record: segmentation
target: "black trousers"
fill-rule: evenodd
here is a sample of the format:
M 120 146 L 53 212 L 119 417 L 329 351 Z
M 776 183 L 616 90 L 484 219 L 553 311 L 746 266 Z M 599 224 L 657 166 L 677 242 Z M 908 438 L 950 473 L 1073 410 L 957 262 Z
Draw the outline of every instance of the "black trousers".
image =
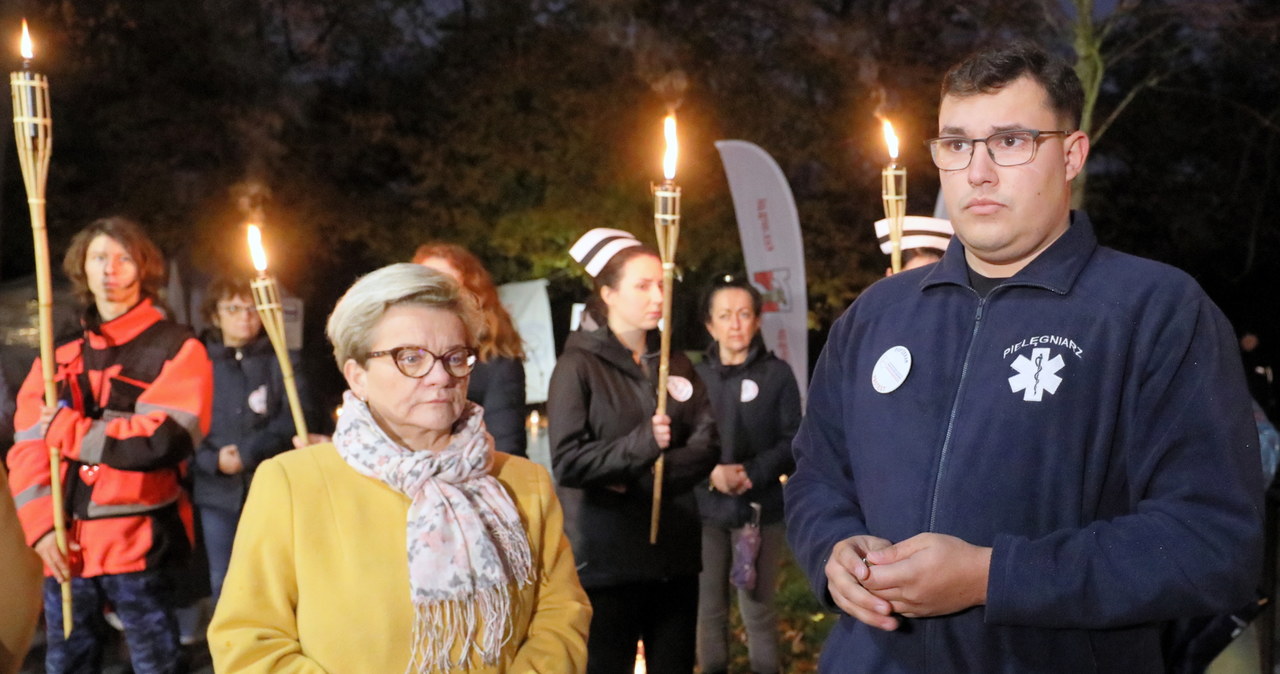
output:
M 637 642 L 643 639 L 647 671 L 664 674 L 678 674 L 692 672 L 695 661 L 697 606 L 699 587 L 697 575 L 690 575 L 665 580 L 586 589 L 593 609 L 588 645 L 588 674 L 630 674 L 634 672 Z

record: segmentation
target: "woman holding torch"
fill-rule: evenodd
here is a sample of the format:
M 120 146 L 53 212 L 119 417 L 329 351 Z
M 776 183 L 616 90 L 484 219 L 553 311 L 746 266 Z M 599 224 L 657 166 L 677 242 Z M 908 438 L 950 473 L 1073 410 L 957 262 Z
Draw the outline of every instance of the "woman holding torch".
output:
M 586 233 L 570 252 L 594 280 L 594 291 L 588 303 L 590 325 L 571 334 L 549 382 L 548 411 L 552 460 L 567 513 L 565 526 L 579 564 L 579 575 L 593 606 L 588 672 L 596 673 L 633 672 L 637 641 L 643 637 L 649 672 L 692 672 L 694 661 L 701 531 L 692 489 L 716 465 L 715 430 L 705 389 L 683 353 L 671 352 L 667 415 L 657 415 L 658 324 L 663 305 L 663 269 L 657 254 L 624 231 L 599 228 Z M 654 463 L 662 455 L 667 457 L 660 532 L 656 545 L 650 542 Z
M 291 448 L 295 428 L 284 389 L 283 375 L 254 304 L 248 280 L 222 276 L 209 285 L 203 309 L 205 318 L 212 327 L 201 336 L 213 364 L 214 378 L 212 423 L 209 433 L 198 447 L 193 468 L 193 497 L 200 517 L 206 553 L 208 557 L 212 600 L 217 602 L 230 559 L 236 528 L 252 477 L 259 463 Z
M 45 563 L 46 668 L 48 672 L 92 671 L 100 665 L 107 626 L 102 611 L 109 601 L 122 623 L 135 672 L 173 672 L 180 667 L 178 629 L 172 613 L 168 571 L 186 561 L 193 543 L 192 507 L 180 479 L 210 420 L 212 372 L 205 348 L 190 330 L 168 320 L 154 302 L 165 275 L 160 252 L 133 222 L 116 217 L 96 220 L 73 238 L 63 268 L 88 306 L 83 316 L 83 335 L 56 349 L 57 408 L 44 407 L 41 363 L 37 360 L 18 394 L 15 444 L 9 455 L 10 484 L 27 539 Z M 71 554 L 63 555 L 54 541 L 48 447 L 60 448 Z M 64 639 L 59 583 L 70 579 L 73 598 L 73 630 Z

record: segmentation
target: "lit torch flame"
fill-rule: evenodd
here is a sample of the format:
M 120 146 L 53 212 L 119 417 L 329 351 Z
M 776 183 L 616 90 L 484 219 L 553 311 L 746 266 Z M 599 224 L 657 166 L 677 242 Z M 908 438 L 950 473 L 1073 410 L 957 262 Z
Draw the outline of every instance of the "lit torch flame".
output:
M 23 18 L 22 25 L 22 34 L 20 44 L 20 49 L 22 57 L 26 60 L 30 60 L 34 58 L 33 47 L 33 43 L 29 31 L 27 21 Z
M 668 180 L 673 180 L 676 174 L 676 170 L 678 151 L 678 141 L 676 129 L 676 119 L 674 114 L 670 114 L 664 118 L 664 133 L 666 144 L 666 150 L 664 155 L 663 164 L 664 177 Z
M 886 118 L 883 122 L 883 129 L 885 141 L 888 148 L 888 152 L 891 160 L 896 162 L 899 150 L 899 142 L 891 124 Z
M 264 248 L 262 244 L 261 233 L 259 227 L 253 223 L 248 226 L 248 241 L 251 257 L 255 268 L 259 273 L 264 273 L 267 268 L 267 260 Z

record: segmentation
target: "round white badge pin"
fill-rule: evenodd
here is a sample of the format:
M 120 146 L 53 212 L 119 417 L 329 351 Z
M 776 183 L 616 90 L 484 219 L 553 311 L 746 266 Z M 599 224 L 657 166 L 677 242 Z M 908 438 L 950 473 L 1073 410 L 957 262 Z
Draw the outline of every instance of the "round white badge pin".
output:
M 689 400 L 693 393 L 693 386 L 690 380 L 684 377 L 676 375 L 669 375 L 667 382 L 667 391 L 671 398 L 679 402 L 684 402 Z
M 757 398 L 759 393 L 759 385 L 751 379 L 743 379 L 740 394 L 740 402 L 749 402 Z
M 878 360 L 873 370 L 871 381 L 874 389 L 878 392 L 884 394 L 890 393 L 900 387 L 907 377 L 911 369 L 912 359 L 910 352 L 905 346 L 895 346 L 886 351 Z

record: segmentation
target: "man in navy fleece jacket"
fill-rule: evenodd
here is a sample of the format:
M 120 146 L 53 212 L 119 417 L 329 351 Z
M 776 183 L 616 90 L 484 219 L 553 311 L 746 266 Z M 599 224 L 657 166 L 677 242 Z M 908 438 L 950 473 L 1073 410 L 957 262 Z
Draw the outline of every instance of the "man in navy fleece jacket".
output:
M 956 235 L 941 263 L 881 280 L 863 293 L 834 327 L 814 372 L 806 416 L 794 444 L 798 470 L 786 485 L 787 537 L 817 596 L 844 613 L 823 648 L 822 672 L 1163 672 L 1162 631 L 1175 618 L 1227 612 L 1249 601 L 1258 578 L 1261 543 L 1258 441 L 1232 328 L 1191 277 L 1171 267 L 1100 247 L 1085 212 L 1070 210 L 1070 182 L 1085 165 L 1090 140 L 1080 129 L 1081 85 L 1072 68 L 1034 46 L 1017 44 L 973 55 L 952 69 L 943 81 L 938 138 L 929 142 Z

